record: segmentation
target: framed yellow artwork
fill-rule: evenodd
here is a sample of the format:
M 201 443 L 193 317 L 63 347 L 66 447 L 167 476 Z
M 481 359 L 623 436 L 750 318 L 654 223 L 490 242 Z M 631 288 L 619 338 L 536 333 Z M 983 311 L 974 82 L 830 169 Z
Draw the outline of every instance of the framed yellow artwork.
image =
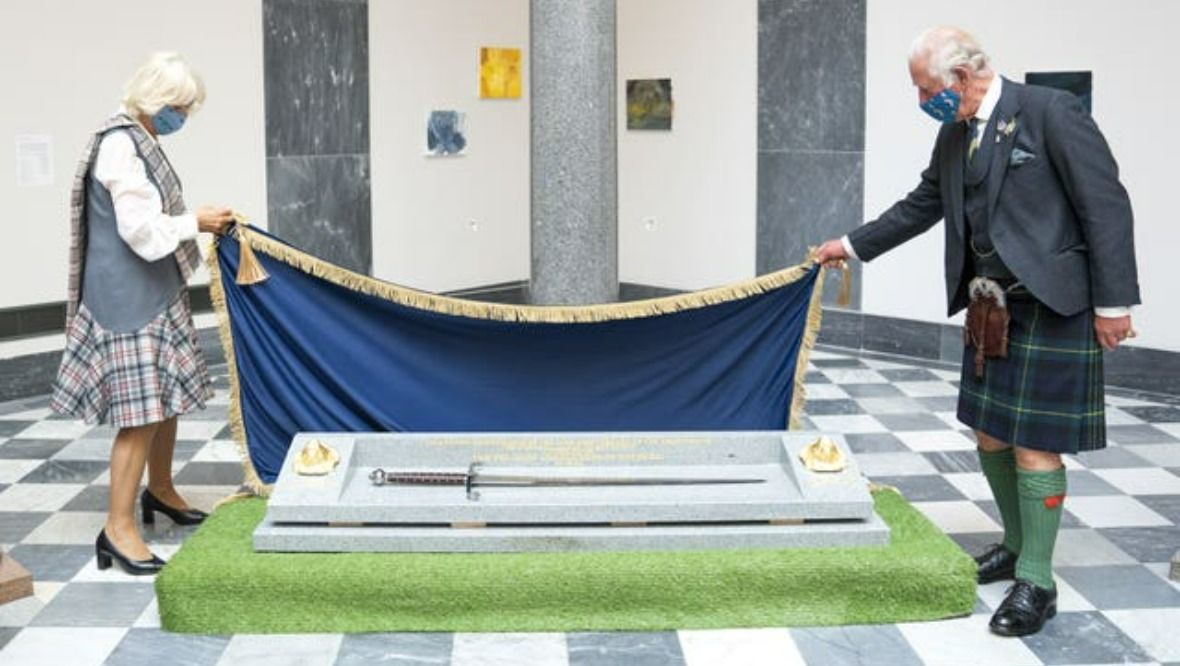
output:
M 521 98 L 521 48 L 512 48 L 480 47 L 480 63 L 479 98 L 490 99 Z

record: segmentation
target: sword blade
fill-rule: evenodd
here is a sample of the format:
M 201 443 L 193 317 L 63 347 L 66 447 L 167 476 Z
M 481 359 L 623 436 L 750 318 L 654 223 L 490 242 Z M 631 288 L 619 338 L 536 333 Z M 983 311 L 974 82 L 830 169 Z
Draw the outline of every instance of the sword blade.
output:
M 534 487 L 614 486 L 705 485 L 718 485 L 764 483 L 766 479 L 754 478 L 712 478 L 676 477 L 541 477 L 510 475 L 488 475 L 480 474 L 472 477 L 471 486 Z

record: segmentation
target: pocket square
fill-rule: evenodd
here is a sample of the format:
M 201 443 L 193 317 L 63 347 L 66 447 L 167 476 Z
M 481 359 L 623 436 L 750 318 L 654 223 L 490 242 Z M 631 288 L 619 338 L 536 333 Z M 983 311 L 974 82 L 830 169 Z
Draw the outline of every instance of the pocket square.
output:
M 1018 147 L 1015 147 L 1010 154 L 1008 163 L 1010 167 L 1017 167 L 1037 158 L 1037 156 L 1033 153 L 1024 150 Z

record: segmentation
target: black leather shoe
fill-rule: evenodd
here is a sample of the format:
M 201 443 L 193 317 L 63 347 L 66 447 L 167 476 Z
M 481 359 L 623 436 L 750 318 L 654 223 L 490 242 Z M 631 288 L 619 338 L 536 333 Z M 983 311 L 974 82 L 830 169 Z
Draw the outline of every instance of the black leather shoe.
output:
M 1056 615 L 1057 590 L 1043 588 L 1025 580 L 1018 579 L 991 619 L 989 626 L 994 633 L 1004 636 L 1023 636 L 1038 633 L 1047 620 Z
M 144 524 L 155 524 L 155 512 L 160 512 L 167 516 L 175 523 L 179 525 L 196 525 L 201 523 L 209 516 L 205 512 L 195 509 L 182 510 L 171 507 L 165 504 L 153 495 L 146 487 L 141 494 L 140 500 Z
M 995 544 L 982 554 L 974 558 L 978 565 L 978 571 L 977 580 L 979 584 L 986 584 L 996 581 L 1014 579 L 1018 554 L 1011 551 L 1001 544 Z
M 131 575 L 152 575 L 158 573 L 167 562 L 153 554 L 147 560 L 132 560 L 117 549 L 105 534 L 105 527 L 99 534 L 96 540 L 96 554 L 97 566 L 99 570 L 107 570 L 116 561 L 124 571 Z

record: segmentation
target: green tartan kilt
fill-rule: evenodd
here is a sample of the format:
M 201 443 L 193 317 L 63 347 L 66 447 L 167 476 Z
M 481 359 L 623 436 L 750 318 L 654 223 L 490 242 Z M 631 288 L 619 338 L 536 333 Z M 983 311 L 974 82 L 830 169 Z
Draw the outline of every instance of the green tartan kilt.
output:
M 1064 318 L 1028 295 L 1009 299 L 1010 323 L 1007 359 L 986 359 L 982 379 L 975 376 L 974 347 L 966 346 L 963 354 L 957 419 L 970 427 L 1011 445 L 1048 452 L 1071 453 L 1100 449 L 1106 446 L 1104 404 L 1103 353 L 1093 330 L 1093 313 L 1089 310 Z

